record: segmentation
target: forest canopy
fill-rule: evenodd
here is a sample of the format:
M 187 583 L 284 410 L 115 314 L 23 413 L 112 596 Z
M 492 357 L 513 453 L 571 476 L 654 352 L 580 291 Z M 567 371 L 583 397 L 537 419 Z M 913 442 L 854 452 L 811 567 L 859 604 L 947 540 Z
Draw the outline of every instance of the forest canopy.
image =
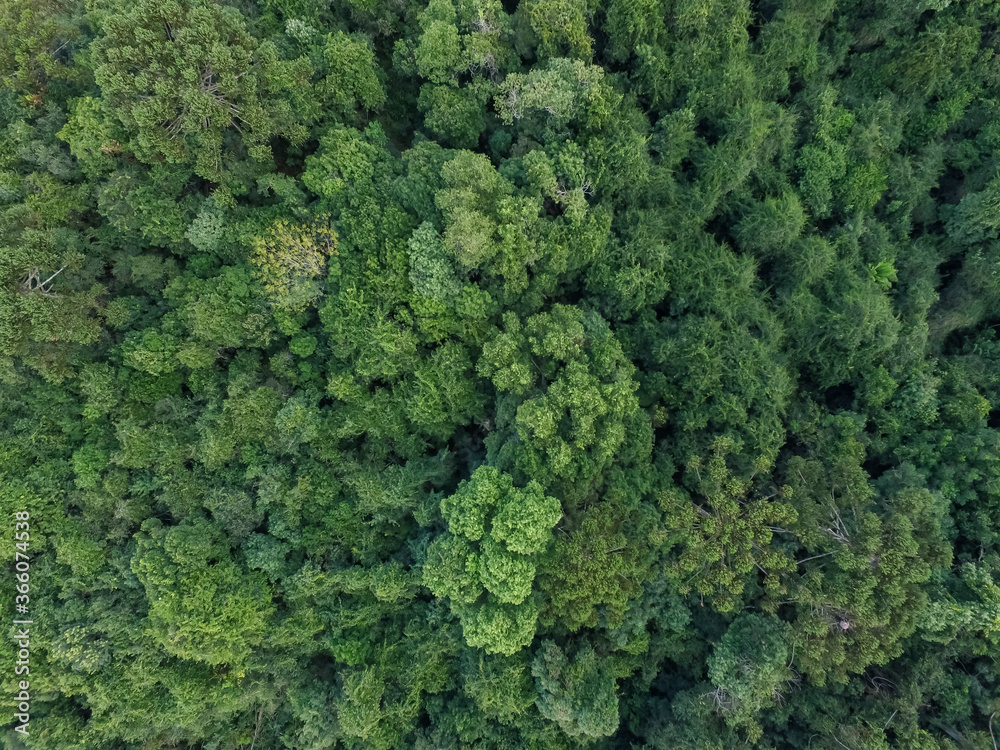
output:
M 1000 37 L 1000 0 L 2 0 L 0 4 L 0 496 L 3 610 L 10 630 L 0 642 L 0 686 L 8 705 L 30 680 L 30 723 L 5 716 L 0 745 L 11 750 L 883 750 L 997 750 L 1000 739 Z M 30 674 L 16 671 L 18 619 L 30 619 Z M 16 555 L 30 558 L 30 578 L 14 576 Z

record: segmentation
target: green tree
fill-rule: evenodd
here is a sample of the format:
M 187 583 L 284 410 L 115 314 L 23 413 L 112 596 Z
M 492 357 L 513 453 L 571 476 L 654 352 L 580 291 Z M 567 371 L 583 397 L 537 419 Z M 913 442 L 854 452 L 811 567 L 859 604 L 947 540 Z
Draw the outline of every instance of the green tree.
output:
M 159 521 L 151 519 L 144 524 L 132 568 L 145 588 L 149 607 L 148 621 L 155 638 L 170 653 L 182 658 L 214 665 L 225 664 L 237 669 L 264 640 L 274 608 L 271 593 L 262 576 L 242 573 L 232 559 L 230 551 L 213 523 L 203 520 L 196 520 L 167 529 Z
M 585 2 L 569 0 L 528 0 L 523 7 L 519 6 L 518 12 L 524 16 L 537 40 L 536 55 L 541 60 L 560 57 L 574 57 L 588 62 L 591 56 L 593 41 L 588 32 L 588 17 L 592 11 Z
M 761 731 L 755 720 L 760 713 L 782 699 L 782 689 L 793 675 L 789 667 L 790 650 L 786 624 L 776 618 L 753 614 L 740 614 L 727 628 L 722 638 L 714 647 L 708 662 L 708 678 L 717 688 L 710 698 L 728 723 L 736 725 L 746 723 L 750 725 L 752 734 L 760 735 Z
M 596 313 L 586 313 L 574 307 L 558 305 L 552 311 L 531 316 L 523 325 L 511 312 L 504 316 L 505 330 L 485 345 L 477 371 L 490 378 L 500 391 L 510 394 L 503 399 L 498 417 L 498 431 L 489 437 L 487 445 L 498 460 L 517 469 L 574 502 L 585 497 L 598 483 L 625 440 L 625 421 L 637 412 L 632 368 L 606 322 Z M 509 441 L 506 436 L 517 433 L 518 442 Z
M 554 641 L 543 641 L 532 663 L 538 696 L 536 704 L 544 717 L 557 723 L 562 731 L 572 739 L 585 743 L 614 734 L 619 725 L 619 703 L 616 680 L 607 663 L 599 658 L 590 644 L 584 641 L 568 656 Z
M 75 49 L 83 46 L 82 14 L 78 3 L 73 0 L 49 0 L 40 3 L 23 0 L 13 0 L 0 8 L 0 70 L 6 83 L 24 92 L 40 103 L 49 84 L 61 80 L 79 81 L 84 77 L 72 56 Z
M 429 547 L 423 573 L 423 581 L 437 597 L 450 599 L 453 611 L 460 618 L 469 646 L 484 647 L 487 653 L 512 654 L 529 643 L 533 636 L 538 609 L 531 597 L 538 558 L 551 541 L 551 530 L 563 515 L 558 501 L 545 495 L 540 484 L 531 481 L 525 489 L 515 488 L 511 477 L 490 466 L 477 468 L 470 479 L 461 483 L 456 493 L 441 500 L 441 512 L 450 530 L 435 539 Z
M 225 171 L 222 160 L 226 134 L 237 134 L 253 159 L 265 160 L 271 155 L 268 140 L 273 135 L 300 136 L 275 93 L 273 82 L 279 79 L 282 66 L 273 44 L 260 44 L 250 34 L 239 10 L 204 0 L 175 0 L 165 5 L 146 2 L 119 4 L 111 2 L 99 6 L 100 35 L 93 45 L 95 77 L 114 113 L 131 134 L 130 147 L 139 158 L 151 163 L 162 157 L 171 163 L 190 164 L 198 175 L 218 181 Z M 309 79 L 311 68 L 306 61 L 298 61 L 294 70 L 301 86 Z
M 706 460 L 694 456 L 687 464 L 687 474 L 698 488 L 694 498 L 681 488 L 673 487 L 662 493 L 660 503 L 665 515 L 665 523 L 680 551 L 667 573 L 678 582 L 682 594 L 692 591 L 709 596 L 712 603 L 721 613 L 737 611 L 749 577 L 763 573 L 763 589 L 771 598 L 787 592 L 783 579 L 796 568 L 789 556 L 772 545 L 774 529 L 790 526 L 798 517 L 786 498 L 792 492 L 786 487 L 765 497 L 751 490 L 751 482 L 735 477 L 726 464 L 727 453 L 737 452 L 738 446 L 728 439 L 718 438 L 711 457 Z M 773 501 L 774 495 L 783 495 L 780 501 Z

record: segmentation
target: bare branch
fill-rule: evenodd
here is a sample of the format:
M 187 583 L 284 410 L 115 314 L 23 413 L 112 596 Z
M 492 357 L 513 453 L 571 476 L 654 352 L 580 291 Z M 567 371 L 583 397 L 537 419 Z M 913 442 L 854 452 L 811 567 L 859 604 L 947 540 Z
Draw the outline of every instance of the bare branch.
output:
M 65 265 L 43 281 L 40 280 L 40 271 L 37 267 L 31 270 L 21 285 L 22 292 L 27 294 L 32 293 L 37 293 L 49 297 L 54 297 L 58 296 L 51 290 L 51 284 L 55 277 L 65 269 Z

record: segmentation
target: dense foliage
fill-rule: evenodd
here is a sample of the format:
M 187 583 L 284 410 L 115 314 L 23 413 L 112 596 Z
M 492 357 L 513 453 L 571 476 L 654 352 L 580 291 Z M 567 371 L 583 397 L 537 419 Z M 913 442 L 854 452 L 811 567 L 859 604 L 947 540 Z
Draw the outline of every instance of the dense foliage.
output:
M 1000 741 L 1000 131 L 1000 0 L 2 0 L 0 21 L 0 516 L 31 512 L 31 734 L 4 729 L 3 747 L 54 750 L 574 750 L 721 750 L 752 745 L 763 750 L 988 750 Z M 3 695 L 16 695 L 14 629 L 0 643 Z M 4 613 L 13 613 L 15 577 L 0 580 Z M 0 550 L 14 560 L 13 519 Z

